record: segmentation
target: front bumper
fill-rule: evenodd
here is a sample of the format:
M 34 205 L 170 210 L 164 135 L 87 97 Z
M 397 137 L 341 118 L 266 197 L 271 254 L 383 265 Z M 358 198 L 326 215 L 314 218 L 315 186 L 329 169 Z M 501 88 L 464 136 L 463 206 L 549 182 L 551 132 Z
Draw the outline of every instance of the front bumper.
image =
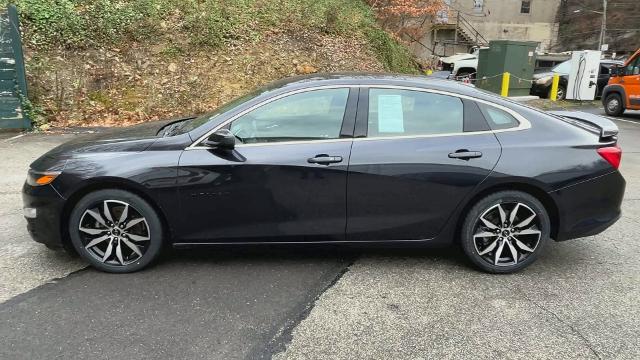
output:
M 559 208 L 560 222 L 556 240 L 561 241 L 595 235 L 605 230 L 616 222 L 621 217 L 621 208 L 626 182 L 619 171 L 615 171 L 550 193 Z
M 56 191 L 52 185 L 38 186 L 34 187 L 25 183 L 22 190 L 23 206 L 27 223 L 27 230 L 34 241 L 42 243 L 51 248 L 63 248 L 60 224 L 65 199 Z

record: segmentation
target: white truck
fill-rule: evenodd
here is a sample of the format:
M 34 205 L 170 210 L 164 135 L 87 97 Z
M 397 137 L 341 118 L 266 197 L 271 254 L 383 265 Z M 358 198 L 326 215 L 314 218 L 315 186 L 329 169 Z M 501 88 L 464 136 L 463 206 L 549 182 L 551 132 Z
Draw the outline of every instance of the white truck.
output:
M 450 78 L 457 79 L 461 79 L 467 77 L 474 79 L 477 71 L 478 63 L 478 58 L 479 48 L 475 46 L 470 53 L 459 53 L 446 57 L 440 58 L 442 70 L 451 72 Z

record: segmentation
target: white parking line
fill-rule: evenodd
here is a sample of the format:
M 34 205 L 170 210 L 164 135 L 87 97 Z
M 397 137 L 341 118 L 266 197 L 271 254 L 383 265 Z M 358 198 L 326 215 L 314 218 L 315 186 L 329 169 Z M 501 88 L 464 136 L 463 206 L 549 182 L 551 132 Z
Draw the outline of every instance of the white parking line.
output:
M 21 137 L 25 135 L 26 134 L 20 134 L 15 136 L 14 136 L 10 138 L 4 140 L 4 142 L 8 142 L 12 140 L 14 140 Z
M 605 117 L 613 121 L 620 121 L 634 124 L 639 125 L 640 125 L 640 122 L 636 121 L 629 120 L 617 118 L 607 116 Z

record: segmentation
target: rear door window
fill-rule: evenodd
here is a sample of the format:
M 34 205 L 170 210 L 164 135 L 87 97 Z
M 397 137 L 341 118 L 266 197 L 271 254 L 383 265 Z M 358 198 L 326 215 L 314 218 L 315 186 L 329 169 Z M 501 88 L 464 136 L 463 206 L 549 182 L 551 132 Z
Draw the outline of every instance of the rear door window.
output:
M 413 136 L 462 133 L 464 124 L 464 108 L 461 99 L 451 96 L 420 91 L 399 89 L 381 89 L 371 88 L 369 94 L 368 137 L 375 137 Z

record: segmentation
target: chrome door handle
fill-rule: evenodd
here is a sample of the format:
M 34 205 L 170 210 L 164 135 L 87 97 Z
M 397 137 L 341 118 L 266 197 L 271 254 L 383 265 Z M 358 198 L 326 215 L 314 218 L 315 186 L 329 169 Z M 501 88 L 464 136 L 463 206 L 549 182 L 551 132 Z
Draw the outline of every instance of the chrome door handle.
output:
M 478 151 L 458 150 L 458 151 L 451 153 L 449 153 L 447 157 L 457 159 L 468 160 L 472 158 L 480 158 L 482 155 L 482 153 Z
M 323 164 L 327 165 L 331 163 L 337 163 L 342 162 L 343 158 L 340 156 L 331 156 L 323 154 L 321 155 L 317 155 L 314 157 L 310 158 L 307 160 L 309 163 L 318 164 Z

